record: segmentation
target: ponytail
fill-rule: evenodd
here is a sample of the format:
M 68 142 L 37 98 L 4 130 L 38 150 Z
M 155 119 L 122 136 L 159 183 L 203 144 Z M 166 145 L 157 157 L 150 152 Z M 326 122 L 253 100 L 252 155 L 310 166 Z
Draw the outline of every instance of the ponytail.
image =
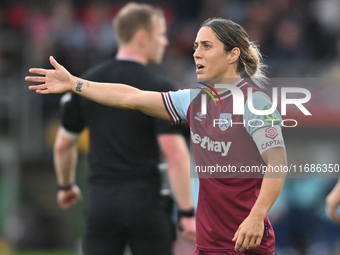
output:
M 262 62 L 262 56 L 258 48 L 255 43 L 251 42 L 249 42 L 249 47 L 247 52 L 243 54 L 241 53 L 239 61 L 241 62 L 244 67 L 245 72 L 248 74 L 253 81 L 258 87 L 262 88 L 266 87 L 264 86 L 268 81 L 268 79 L 265 74 L 267 66 Z

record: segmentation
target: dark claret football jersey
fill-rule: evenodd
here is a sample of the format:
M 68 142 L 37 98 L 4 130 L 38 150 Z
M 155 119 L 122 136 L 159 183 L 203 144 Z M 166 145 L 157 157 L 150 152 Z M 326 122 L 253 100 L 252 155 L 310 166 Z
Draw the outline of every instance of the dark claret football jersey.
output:
M 160 155 L 158 143 L 156 138 L 158 134 L 171 133 L 179 133 L 180 129 L 166 121 L 158 119 L 138 111 L 119 109 L 106 106 L 93 102 L 73 93 L 67 93 L 62 97 L 61 104 L 61 112 L 62 126 L 68 131 L 78 134 L 87 126 L 90 132 L 90 143 L 89 160 L 90 166 L 89 179 L 90 183 L 99 182 L 109 182 L 118 178 L 135 178 L 146 177 L 160 174 L 157 167 L 160 161 Z M 142 90 L 155 91 L 171 91 L 175 88 L 162 76 L 154 73 L 144 66 L 134 61 L 118 60 L 112 60 L 104 64 L 94 68 L 81 77 L 91 81 L 127 84 Z
M 280 125 L 273 125 L 268 116 L 255 115 L 250 112 L 247 103 L 247 89 L 251 86 L 253 93 L 253 104 L 256 109 L 262 110 L 271 105 L 269 97 L 242 79 L 235 84 L 243 93 L 245 100 L 245 110 L 244 115 L 233 115 L 233 98 L 230 90 L 225 90 L 218 93 L 221 99 L 222 104 L 219 103 L 219 99 L 215 97 L 216 105 L 211 98 L 207 97 L 207 112 L 204 116 L 201 112 L 201 95 L 207 93 L 199 89 L 193 90 L 181 90 L 176 92 L 162 93 L 164 103 L 174 123 L 184 122 L 188 121 L 191 129 L 191 135 L 192 149 L 195 157 L 196 169 L 200 178 L 200 186 L 196 217 L 197 237 L 197 246 L 200 250 L 209 251 L 234 251 L 235 244 L 232 240 L 239 226 L 247 216 L 255 203 L 260 191 L 263 176 L 260 172 L 251 174 L 240 172 L 246 166 L 253 166 L 258 167 L 266 165 L 262 158 L 260 153 L 271 148 L 284 146 Z M 266 215 L 264 222 L 265 227 L 261 245 L 256 249 L 252 249 L 251 252 L 266 253 L 274 252 L 275 246 L 275 239 L 273 230 L 269 220 Z M 271 115 L 281 120 L 280 114 L 276 111 Z M 255 142 L 254 135 L 261 136 L 260 142 Z

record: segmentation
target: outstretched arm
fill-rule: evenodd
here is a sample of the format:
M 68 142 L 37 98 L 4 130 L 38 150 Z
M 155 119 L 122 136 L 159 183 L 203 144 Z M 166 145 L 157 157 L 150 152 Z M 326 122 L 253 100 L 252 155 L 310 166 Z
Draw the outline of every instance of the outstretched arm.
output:
M 171 119 L 165 108 L 161 94 L 158 92 L 143 91 L 124 84 L 100 83 L 84 80 L 72 75 L 51 56 L 50 58 L 50 62 L 55 69 L 47 70 L 49 69 L 33 68 L 29 70 L 30 73 L 42 75 L 43 76 L 28 76 L 24 79 L 27 81 L 43 83 L 39 85 L 28 86 L 30 90 L 34 90 L 40 94 L 63 93 L 67 91 L 71 91 L 98 103 L 113 107 L 138 110 L 153 116 L 170 121 Z

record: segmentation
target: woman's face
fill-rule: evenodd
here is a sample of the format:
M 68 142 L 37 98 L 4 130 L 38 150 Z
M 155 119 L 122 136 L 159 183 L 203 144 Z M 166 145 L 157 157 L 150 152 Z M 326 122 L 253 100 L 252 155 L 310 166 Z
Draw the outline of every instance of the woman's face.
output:
M 212 78 L 230 78 L 230 66 L 231 66 L 229 62 L 230 58 L 230 53 L 225 51 L 223 43 L 217 38 L 210 27 L 202 27 L 198 32 L 196 39 L 194 43 L 194 47 L 195 51 L 193 55 L 196 65 L 196 71 L 198 80 L 201 81 Z

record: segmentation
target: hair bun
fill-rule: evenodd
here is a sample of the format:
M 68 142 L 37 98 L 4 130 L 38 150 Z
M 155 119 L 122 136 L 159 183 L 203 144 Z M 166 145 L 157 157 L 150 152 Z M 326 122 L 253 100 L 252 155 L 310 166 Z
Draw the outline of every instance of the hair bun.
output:
M 258 48 L 255 43 L 251 42 L 249 42 L 250 46 L 249 44 L 248 52 L 243 54 L 245 55 L 240 58 L 246 72 L 252 79 L 256 85 L 262 88 L 263 88 L 265 83 L 267 83 L 268 79 L 265 75 L 265 72 L 267 67 L 262 61 L 262 56 Z

